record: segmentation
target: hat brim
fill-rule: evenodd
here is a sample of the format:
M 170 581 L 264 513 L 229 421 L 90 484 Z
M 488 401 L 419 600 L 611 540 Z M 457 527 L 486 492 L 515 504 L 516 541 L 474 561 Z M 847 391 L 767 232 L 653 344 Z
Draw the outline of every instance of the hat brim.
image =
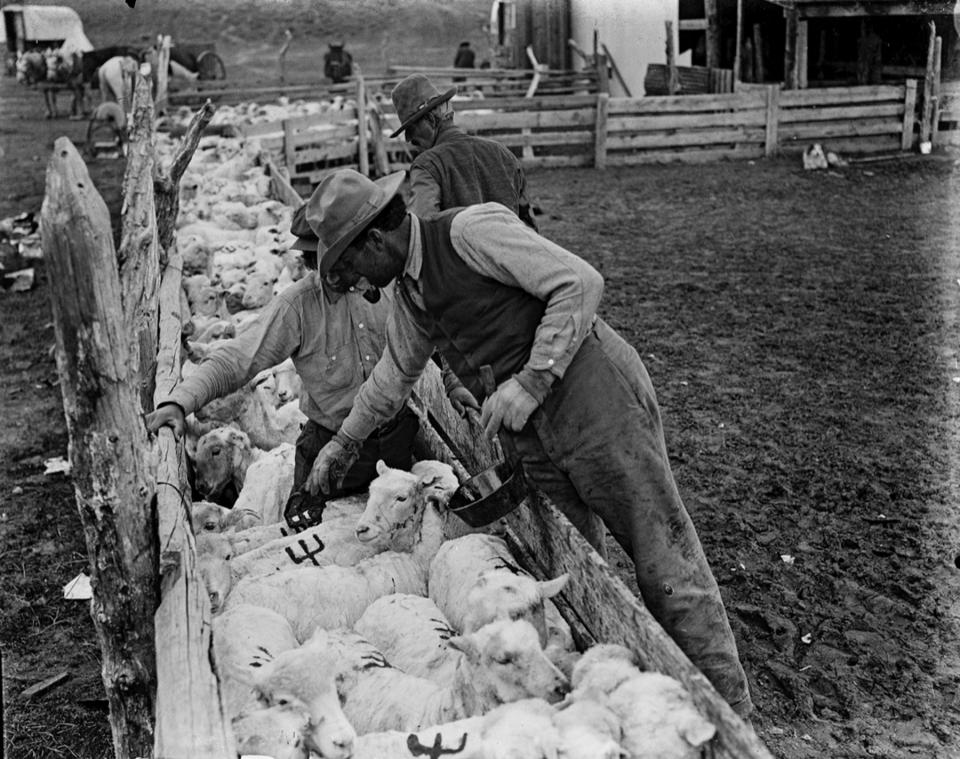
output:
M 370 211 L 362 217 L 338 239 L 325 250 L 321 250 L 322 243 L 318 242 L 317 252 L 320 257 L 320 274 L 325 276 L 338 260 L 344 251 L 350 244 L 363 230 L 389 203 L 398 192 L 405 178 L 406 171 L 399 171 L 381 178 L 374 181 L 385 193 L 376 205 L 370 205 Z
M 453 87 L 442 94 L 432 98 L 400 124 L 399 128 L 389 135 L 391 139 L 397 137 L 410 126 L 421 119 L 435 107 L 449 100 L 456 94 L 457 88 Z
M 297 237 L 296 240 L 288 247 L 291 249 L 314 252 L 317 250 L 319 239 L 316 237 L 309 238 L 305 237 Z

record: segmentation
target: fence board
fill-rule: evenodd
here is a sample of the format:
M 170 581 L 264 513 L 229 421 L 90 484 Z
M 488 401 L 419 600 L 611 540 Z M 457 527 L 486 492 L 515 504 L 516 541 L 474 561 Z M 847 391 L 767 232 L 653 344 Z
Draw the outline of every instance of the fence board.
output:
M 766 126 L 766 112 L 764 108 L 729 113 L 675 114 L 652 115 L 637 117 L 609 117 L 608 128 L 609 132 L 639 131 L 671 129 L 694 129 L 704 127 L 715 127 L 719 126 L 736 127 L 740 126 L 755 127 Z
M 469 121 L 462 123 L 460 127 L 470 132 L 484 130 L 563 127 L 580 126 L 592 129 L 595 121 L 595 108 L 584 108 L 566 111 L 546 111 L 501 113 L 497 112 L 484 113 L 476 112 Z
M 828 108 L 781 110 L 779 121 L 782 129 L 784 125 L 801 122 L 824 121 L 852 121 L 882 117 L 892 117 L 899 121 L 903 114 L 904 105 L 902 101 L 866 106 L 826 107 Z
M 617 115 L 679 113 L 713 111 L 737 111 L 764 107 L 766 102 L 766 93 L 759 91 L 747 91 L 732 94 L 648 97 L 639 99 L 619 98 L 609 98 L 609 115 Z
M 608 150 L 633 149 L 668 148 L 694 146 L 701 146 L 732 143 L 750 143 L 765 144 L 765 128 L 761 127 L 756 129 L 736 128 L 721 130 L 708 130 L 686 131 L 682 133 L 647 133 L 642 135 L 624 136 L 609 135 L 607 139 Z
M 874 85 L 869 86 L 818 88 L 799 90 L 784 90 L 781 94 L 781 107 L 788 108 L 814 105 L 847 104 L 854 102 L 872 102 L 888 100 L 896 100 L 902 102 L 904 97 L 904 85 Z
M 702 163 L 728 159 L 735 159 L 740 160 L 762 158 L 764 154 L 763 146 L 731 149 L 711 149 L 651 151 L 635 153 L 610 153 L 607 159 L 608 165 L 627 166 L 634 165 L 677 162 L 682 163 Z
M 826 139 L 837 137 L 881 135 L 894 135 L 899 139 L 901 134 L 902 124 L 899 119 L 893 120 L 866 120 L 851 122 L 824 123 L 791 125 L 786 127 L 781 127 L 781 140 L 805 140 L 810 141 Z
M 349 142 L 318 146 L 296 151 L 294 155 L 295 164 L 301 165 L 325 161 L 338 160 L 358 156 L 358 139 L 354 136 Z

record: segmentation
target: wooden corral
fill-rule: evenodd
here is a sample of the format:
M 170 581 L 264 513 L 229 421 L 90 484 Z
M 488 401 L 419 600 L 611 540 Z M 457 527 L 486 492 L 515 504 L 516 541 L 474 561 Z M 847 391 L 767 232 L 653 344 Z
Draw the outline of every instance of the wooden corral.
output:
M 942 83 L 940 87 L 938 111 L 938 117 L 936 123 L 936 132 L 934 136 L 934 142 L 939 145 L 955 147 L 960 147 L 960 81 Z
M 529 167 L 594 166 L 598 167 L 659 162 L 701 162 L 722 159 L 747 159 L 800 151 L 817 141 L 836 153 L 872 154 L 911 149 L 914 143 L 915 112 L 918 99 L 918 83 L 912 79 L 907 84 L 783 91 L 779 85 L 741 85 L 735 93 L 634 98 L 611 98 L 605 94 L 560 97 L 453 100 L 457 124 L 466 131 L 503 142 Z M 390 139 L 387 135 L 400 124 L 391 103 L 368 104 L 364 130 L 367 151 L 360 151 L 360 124 L 353 106 L 338 112 L 242 127 L 243 135 L 261 140 L 261 147 L 289 172 L 290 181 L 305 193 L 330 170 L 347 166 L 360 169 L 363 156 L 376 176 L 407 167 L 411 159 L 402 137 Z
M 110 704 L 116 744 L 127 756 L 150 754 L 143 740 L 153 737 L 152 755 L 166 759 L 231 759 L 237 755 L 229 721 L 225 718 L 212 656 L 209 600 L 197 571 L 195 539 L 190 526 L 185 450 L 169 429 L 161 429 L 152 445 L 147 444 L 140 397 L 149 363 L 138 358 L 143 341 L 141 316 L 152 307 L 160 337 L 152 384 L 159 398 L 179 380 L 181 332 L 180 291 L 183 265 L 171 235 L 177 208 L 175 190 L 212 112 L 208 106 L 196 114 L 169 169 L 154 166 L 150 156 L 153 143 L 148 88 L 140 81 L 134 106 L 139 119 L 130 150 L 137 170 L 124 183 L 124 209 L 131 209 L 129 220 L 146 231 L 139 237 L 130 232 L 118 275 L 101 203 L 74 200 L 78 188 L 85 197 L 97 192 L 83 175 L 82 162 L 64 138 L 52 160 L 44 234 L 57 242 L 51 273 L 55 293 L 88 292 L 88 304 L 75 300 L 55 311 L 65 408 L 70 416 L 71 456 L 78 478 L 88 477 L 94 486 L 92 499 L 78 484 L 78 502 L 82 508 L 110 507 L 97 516 L 123 536 L 124 552 L 95 576 L 94 599 L 104 609 L 124 599 L 124 588 L 155 587 L 160 597 L 134 594 L 146 612 L 127 619 L 110 617 L 112 636 L 103 640 L 105 661 L 132 653 L 124 644 L 123 634 L 152 629 L 152 651 L 138 652 L 120 670 Z M 528 570 L 542 578 L 568 571 L 574 576 L 560 604 L 583 646 L 598 639 L 630 646 L 648 668 L 670 674 L 685 684 L 698 706 L 718 729 L 707 751 L 715 758 L 769 759 L 770 755 L 750 726 L 742 722 L 569 522 L 541 494 L 495 527 L 505 535 Z M 431 363 L 410 402 L 423 423 L 419 455 L 451 462 L 462 478 L 500 457 L 468 421 L 459 419 L 447 401 L 437 369 Z M 86 245 L 73 245 L 111 275 L 84 278 L 88 288 L 76 288 L 83 257 L 58 255 L 73 239 L 58 232 L 59 211 L 67 203 L 70 208 L 70 230 L 95 230 Z M 279 170 L 272 170 L 273 195 L 287 202 L 299 200 Z M 92 556 L 114 543 L 91 526 L 88 536 Z M 150 288 L 133 272 L 160 271 L 159 289 Z M 89 390 L 92 378 L 108 396 L 96 409 L 84 406 L 98 396 Z M 103 372 L 90 377 L 92 354 L 96 355 Z M 141 687 L 132 694 L 126 690 L 135 674 Z M 65 156 L 76 169 L 58 168 Z M 129 535 L 149 546 L 125 542 Z M 103 430 L 102 442 L 89 442 Z M 157 573 L 143 579 L 151 567 Z

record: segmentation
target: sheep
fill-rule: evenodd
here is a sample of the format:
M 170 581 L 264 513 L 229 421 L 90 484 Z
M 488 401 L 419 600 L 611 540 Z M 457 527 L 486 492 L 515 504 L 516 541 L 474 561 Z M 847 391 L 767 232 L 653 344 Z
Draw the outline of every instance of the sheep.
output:
M 298 673 L 285 670 L 282 677 L 277 675 L 277 669 L 292 657 L 299 661 L 306 658 L 302 647 L 283 651 L 252 674 L 254 689 L 269 706 L 297 705 L 304 704 L 309 715 L 308 730 L 303 734 L 307 747 L 319 756 L 332 759 L 347 759 L 352 756 L 356 732 L 344 712 L 342 702 L 342 677 L 338 675 L 334 652 L 315 649 L 309 650 L 309 660 L 302 663 L 310 667 Z
M 427 597 L 407 594 L 392 594 L 380 598 L 371 603 L 354 625 L 354 630 L 378 648 L 392 665 L 408 673 L 442 684 L 451 682 L 459 662 L 459 653 L 447 647 L 447 641 L 457 634 L 451 627 L 435 603 Z
M 560 700 L 568 687 L 566 678 L 543 654 L 536 631 L 524 620 L 493 622 L 472 634 L 451 638 L 448 645 L 463 653 L 452 682 L 445 686 L 403 672 L 391 666 L 377 649 L 357 633 L 343 630 L 318 629 L 302 647 L 280 654 L 256 675 L 256 686 L 269 704 L 275 700 L 275 691 L 290 692 L 308 702 L 313 681 L 329 678 L 329 659 L 318 665 L 321 656 L 332 658 L 342 682 L 346 716 L 360 733 L 389 730 L 421 730 L 425 727 L 485 713 L 497 705 L 530 697 L 540 697 L 554 703 Z
M 446 616 L 455 629 L 464 630 L 469 615 L 474 612 L 468 600 L 470 590 L 478 581 L 482 573 L 489 570 L 500 570 L 519 575 L 526 574 L 516 566 L 505 542 L 497 536 L 474 533 L 448 541 L 441 547 L 432 563 L 428 582 L 429 594 Z M 549 598 L 561 590 L 566 581 L 557 578 L 554 585 L 540 586 L 543 597 L 543 630 L 546 635 L 545 644 L 558 661 L 565 653 L 575 650 L 569 626 Z M 539 612 L 531 605 L 531 619 L 540 630 Z M 514 606 L 514 613 L 520 610 Z
M 251 605 L 237 605 L 212 618 L 212 649 L 215 668 L 219 680 L 222 699 L 226 714 L 233 718 L 259 705 L 252 686 L 254 673 L 266 663 L 282 652 L 299 646 L 288 621 L 274 611 Z
M 294 446 L 288 443 L 281 444 L 268 451 L 254 449 L 245 433 L 233 427 L 220 427 L 205 434 L 199 439 L 195 456 L 196 488 L 203 497 L 208 499 L 221 493 L 231 483 L 239 494 L 233 506 L 234 510 L 244 515 L 239 524 L 244 527 L 277 522 L 282 518 L 284 507 L 292 489 L 294 470 Z
M 196 542 L 197 559 L 196 570 L 204 585 L 207 592 L 211 613 L 215 615 L 221 611 L 232 583 L 229 570 L 229 563 L 233 550 L 229 540 L 220 533 L 203 532 L 197 535 Z
M 273 297 L 277 276 L 264 272 L 255 271 L 249 274 L 246 280 L 241 301 L 242 308 L 247 309 L 261 308 L 267 305 Z
M 403 545 L 412 540 L 409 552 L 385 551 L 349 567 L 334 565 L 287 570 L 261 577 L 248 576 L 240 579 L 227 598 L 227 605 L 234 603 L 259 604 L 283 613 L 290 620 L 299 639 L 303 640 L 318 628 L 348 627 L 354 624 L 370 603 L 382 596 L 397 592 L 425 595 L 428 566 L 443 538 L 444 518 L 431 500 L 422 497 L 423 489 L 429 485 L 410 473 L 388 468 L 380 461 L 377 466 L 380 473 L 370 487 L 372 501 L 380 487 L 387 488 L 387 482 L 393 482 L 393 490 L 406 492 L 404 529 L 390 529 L 391 545 Z M 361 525 L 371 509 L 370 502 L 356 528 L 357 537 L 364 541 Z
M 257 756 L 270 757 L 274 759 L 309 759 L 311 751 L 305 736 L 310 729 L 310 715 L 306 705 L 296 700 L 290 700 L 278 705 L 249 710 L 231 720 L 231 726 L 238 754 L 247 757 Z
M 593 700 L 608 708 L 620 721 L 622 747 L 633 759 L 695 759 L 701 755 L 701 749 L 716 733 L 716 727 L 700 714 L 687 690 L 676 679 L 660 673 L 640 671 L 635 665 L 632 652 L 616 644 L 600 644 L 589 649 L 575 666 L 571 680 L 575 687 L 568 698 L 572 702 Z
M 201 436 L 219 427 L 234 425 L 246 434 L 249 443 L 261 450 L 270 450 L 284 443 L 295 443 L 299 431 L 290 429 L 289 422 L 280 420 L 273 398 L 257 392 L 258 379 L 254 378 L 238 390 L 210 401 L 194 413 Z M 192 348 L 202 347 L 202 344 L 191 344 Z
M 558 759 L 579 759 L 583 757 L 592 757 L 596 759 L 618 759 L 628 756 L 620 744 L 621 734 L 620 721 L 610 709 L 595 701 L 586 699 L 572 703 L 560 705 L 553 716 L 553 723 L 559 734 L 559 748 Z

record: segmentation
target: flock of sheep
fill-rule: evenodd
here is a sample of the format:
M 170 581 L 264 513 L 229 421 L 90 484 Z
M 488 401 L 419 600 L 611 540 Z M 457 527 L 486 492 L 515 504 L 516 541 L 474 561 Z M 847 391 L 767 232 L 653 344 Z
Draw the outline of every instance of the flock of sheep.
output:
M 504 540 L 479 531 L 452 538 L 446 504 L 459 483 L 450 465 L 420 460 L 407 472 L 380 465 L 367 495 L 328 503 L 322 523 L 298 533 L 288 530 L 281 516 L 293 478 L 293 445 L 303 418 L 297 405 L 299 386 L 291 365 L 281 365 L 188 419 L 197 496 L 192 515 L 200 572 L 208 588 L 213 616 L 213 661 L 239 752 L 288 759 L 316 756 L 334 759 L 456 755 L 462 759 L 699 757 L 716 728 L 698 712 L 685 688 L 673 678 L 639 669 L 631 652 L 615 644 L 597 644 L 582 654 L 575 649 L 570 629 L 551 600 L 566 585 L 567 576 L 541 581 L 519 569 Z M 224 137 L 205 137 L 183 179 L 177 237 L 184 264 L 182 313 L 186 374 L 221 341 L 252 327 L 257 315 L 275 293 L 306 274 L 298 251 L 289 249 L 291 209 L 268 198 L 269 181 L 257 163 L 258 145 Z M 237 494 L 231 509 L 211 502 L 231 489 Z

